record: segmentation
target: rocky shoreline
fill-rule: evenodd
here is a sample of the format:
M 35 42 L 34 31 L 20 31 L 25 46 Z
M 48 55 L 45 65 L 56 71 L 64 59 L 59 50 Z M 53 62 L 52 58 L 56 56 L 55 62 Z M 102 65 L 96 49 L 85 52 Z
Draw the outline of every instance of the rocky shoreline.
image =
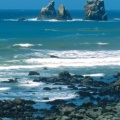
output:
M 113 75 L 114 81 L 109 83 L 103 81 L 104 77 L 102 77 L 98 80 L 95 80 L 93 77 L 80 75 L 71 75 L 68 71 L 64 71 L 53 77 L 37 77 L 39 78 L 32 80 L 35 82 L 41 82 L 48 83 L 46 84 L 52 83 L 60 85 L 65 85 L 70 89 L 75 92 L 76 96 L 75 98 L 69 99 L 56 99 L 52 101 L 48 101 L 49 97 L 43 99 L 46 100 L 46 104 L 53 106 L 49 109 L 45 108 L 36 108 L 33 106 L 37 103 L 36 102 L 31 100 L 25 100 L 21 98 L 16 98 L 12 100 L 6 100 L 0 101 L 0 116 L 1 120 L 4 120 L 4 118 L 11 118 L 14 120 L 120 120 L 120 73 Z M 50 92 L 57 89 L 61 90 L 63 88 L 59 87 L 59 88 L 44 87 L 43 89 L 46 91 Z M 13 80 L 9 78 L 9 82 L 4 81 L 0 84 L 6 83 L 7 84 L 11 83 L 14 84 L 18 83 L 17 79 Z M 33 75 L 38 75 L 40 74 L 34 71 L 30 71 L 28 75 L 32 76 Z M 80 104 L 82 100 L 83 101 L 82 104 Z

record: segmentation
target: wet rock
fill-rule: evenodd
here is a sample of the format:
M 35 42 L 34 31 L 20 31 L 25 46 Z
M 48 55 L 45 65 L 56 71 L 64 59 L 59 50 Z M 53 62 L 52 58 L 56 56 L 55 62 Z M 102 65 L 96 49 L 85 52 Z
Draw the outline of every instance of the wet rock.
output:
M 79 94 L 81 98 L 90 97 L 91 97 L 91 96 L 90 92 L 84 91 L 80 91 L 76 93 Z
M 81 105 L 81 107 L 86 108 L 90 108 L 94 106 L 93 102 L 91 101 L 87 102 L 86 102 Z
M 48 104 L 57 105 L 63 105 L 67 102 L 65 100 L 59 99 L 55 99 L 57 100 L 47 102 Z
M 30 76 L 35 75 L 41 75 L 39 73 L 34 71 L 30 71 L 28 75 Z
M 54 3 L 55 5 L 54 1 L 51 1 L 46 7 L 42 8 L 38 17 L 37 20 L 43 20 L 50 19 L 54 19 L 56 16 L 56 11 L 54 7 Z
M 23 17 L 21 18 L 19 18 L 18 21 L 25 21 L 27 19 Z
M 0 83 L 18 83 L 17 78 L 13 79 L 8 79 L 8 81 L 3 81 Z
M 80 82 L 82 85 L 92 85 L 93 83 L 93 78 L 89 76 L 87 76 L 83 78 Z
M 115 78 L 119 78 L 120 77 L 120 73 L 118 73 L 112 76 Z
M 94 0 L 96 1 L 92 0 L 88 0 L 86 5 L 84 6 L 85 12 L 85 18 L 83 19 L 88 20 L 107 20 L 107 15 L 105 11 L 104 0 Z
M 65 116 L 62 116 L 56 120 L 70 120 L 70 118 L 69 117 L 64 115 Z
M 89 76 L 85 76 L 84 78 L 80 80 L 80 83 L 83 85 L 91 86 L 90 85 L 92 86 L 99 87 L 106 87 L 108 84 L 102 81 L 97 81 L 93 79 L 93 78 Z
M 44 77 L 40 77 L 37 79 L 33 80 L 33 82 L 47 82 L 48 80 L 48 78 Z
M 116 87 L 114 86 L 120 86 L 120 80 L 118 80 L 111 85 L 112 86 Z
M 64 71 L 64 72 L 59 73 L 57 77 L 57 78 L 62 79 L 68 79 L 72 77 L 68 71 Z
M 0 109 L 1 109 L 0 113 L 0 117 L 5 118 L 21 119 L 24 119 L 29 116 L 27 116 L 28 113 L 31 118 L 36 110 L 31 106 L 36 103 L 32 101 L 29 101 L 18 98 L 13 99 L 15 100 L 8 100 L 0 101 Z
M 61 5 L 58 9 L 58 13 L 56 19 L 59 20 L 72 20 L 72 18 L 68 10 L 67 11 L 64 5 Z
M 52 90 L 52 89 L 48 87 L 44 87 L 43 90 L 47 90 L 48 91 Z
M 44 97 L 43 100 L 49 100 L 49 98 L 48 97 Z
M 54 55 L 50 55 L 51 58 L 59 58 L 59 57 Z
M 84 78 L 84 76 L 82 75 L 73 75 L 72 77 L 79 79 L 80 78 Z
M 86 111 L 88 112 L 86 112 L 87 116 L 89 116 L 91 118 L 95 119 L 96 118 L 102 114 L 102 108 L 100 107 L 94 107 L 92 108 Z
M 68 88 L 75 90 L 79 90 L 78 89 L 77 87 L 73 85 L 69 85 Z

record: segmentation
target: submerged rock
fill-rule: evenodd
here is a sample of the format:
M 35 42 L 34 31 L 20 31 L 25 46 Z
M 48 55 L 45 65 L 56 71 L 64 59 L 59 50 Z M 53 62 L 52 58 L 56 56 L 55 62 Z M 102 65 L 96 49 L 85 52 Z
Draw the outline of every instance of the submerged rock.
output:
M 104 0 L 94 0 L 96 1 L 92 0 L 88 0 L 86 5 L 84 6 L 85 12 L 85 18 L 83 19 L 88 20 L 107 20 L 107 18 L 108 20 L 107 15 L 105 11 Z
M 34 71 L 30 71 L 28 75 L 30 76 L 33 75 L 41 75 L 39 73 Z
M 0 83 L 18 83 L 17 78 L 13 79 L 8 79 L 8 81 L 3 81 Z
M 55 5 L 54 1 L 53 1 L 49 3 L 46 7 L 42 8 L 38 17 L 37 20 L 43 20 L 50 19 L 54 19 L 56 16 L 56 11 L 54 7 L 54 3 Z
M 59 58 L 59 57 L 54 55 L 50 55 L 51 58 Z
M 66 10 L 64 5 L 61 5 L 58 9 L 58 13 L 56 19 L 59 20 L 72 20 L 72 18 L 68 10 Z
M 19 18 L 18 21 L 25 21 L 27 19 L 23 17 L 21 18 Z

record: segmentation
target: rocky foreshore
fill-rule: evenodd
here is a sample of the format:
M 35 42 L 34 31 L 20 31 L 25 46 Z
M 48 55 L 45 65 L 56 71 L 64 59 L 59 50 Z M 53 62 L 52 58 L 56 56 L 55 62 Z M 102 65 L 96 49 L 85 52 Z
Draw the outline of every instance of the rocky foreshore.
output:
M 103 81 L 104 77 L 98 79 L 100 80 L 95 80 L 94 77 L 79 75 L 71 75 L 68 71 L 64 71 L 53 77 L 40 77 L 32 81 L 37 82 L 41 82 L 48 83 L 46 84 L 52 83 L 60 85 L 65 85 L 70 89 L 75 92 L 76 96 L 75 98 L 69 99 L 56 99 L 52 101 L 49 101 L 49 97 L 44 98 L 45 101 L 46 99 L 46 104 L 53 106 L 49 109 L 45 108 L 36 108 L 33 106 L 37 103 L 36 102 L 31 100 L 25 100 L 21 98 L 16 98 L 12 100 L 6 100 L 0 101 L 0 116 L 1 120 L 4 118 L 11 118 L 14 120 L 120 120 L 120 73 L 113 75 L 114 81 L 110 82 L 107 82 Z M 45 87 L 44 88 L 45 91 L 49 92 L 52 90 L 62 89 L 61 87 L 57 88 Z M 27 75 L 40 75 L 36 72 L 32 71 Z M 9 82 L 5 82 L 7 85 L 10 81 L 12 81 L 12 85 L 17 83 L 12 80 L 9 80 Z M 2 85 L 4 82 L 1 83 Z M 83 102 L 80 101 L 85 101 Z

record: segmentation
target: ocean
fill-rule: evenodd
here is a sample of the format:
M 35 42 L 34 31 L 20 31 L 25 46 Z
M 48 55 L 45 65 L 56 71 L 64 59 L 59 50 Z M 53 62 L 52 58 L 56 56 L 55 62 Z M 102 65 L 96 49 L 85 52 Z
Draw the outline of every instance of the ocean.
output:
M 72 74 L 76 74 L 96 76 L 112 75 L 120 72 L 120 11 L 107 11 L 108 15 L 108 21 L 83 21 L 84 11 L 80 10 L 74 10 L 70 12 L 74 20 L 64 21 L 50 20 L 38 21 L 36 20 L 40 10 L 0 10 L 0 81 L 17 78 L 20 83 L 12 84 L 0 83 L 0 99 L 12 99 L 16 97 L 19 97 L 27 99 L 32 99 L 36 101 L 42 101 L 44 97 L 48 97 L 52 99 L 59 98 L 63 98 L 65 99 L 75 97 L 74 93 L 69 90 L 65 85 L 62 86 L 64 90 L 58 91 L 53 91 L 51 94 L 42 90 L 43 86 L 53 86 L 51 83 L 50 85 L 43 83 L 35 83 L 31 81 L 36 78 L 28 76 L 29 71 L 35 71 L 40 73 L 40 76 L 54 76 L 63 71 L 68 71 Z M 27 19 L 24 21 L 18 21 L 18 19 L 24 17 Z M 57 56 L 59 58 L 50 58 L 51 55 Z

